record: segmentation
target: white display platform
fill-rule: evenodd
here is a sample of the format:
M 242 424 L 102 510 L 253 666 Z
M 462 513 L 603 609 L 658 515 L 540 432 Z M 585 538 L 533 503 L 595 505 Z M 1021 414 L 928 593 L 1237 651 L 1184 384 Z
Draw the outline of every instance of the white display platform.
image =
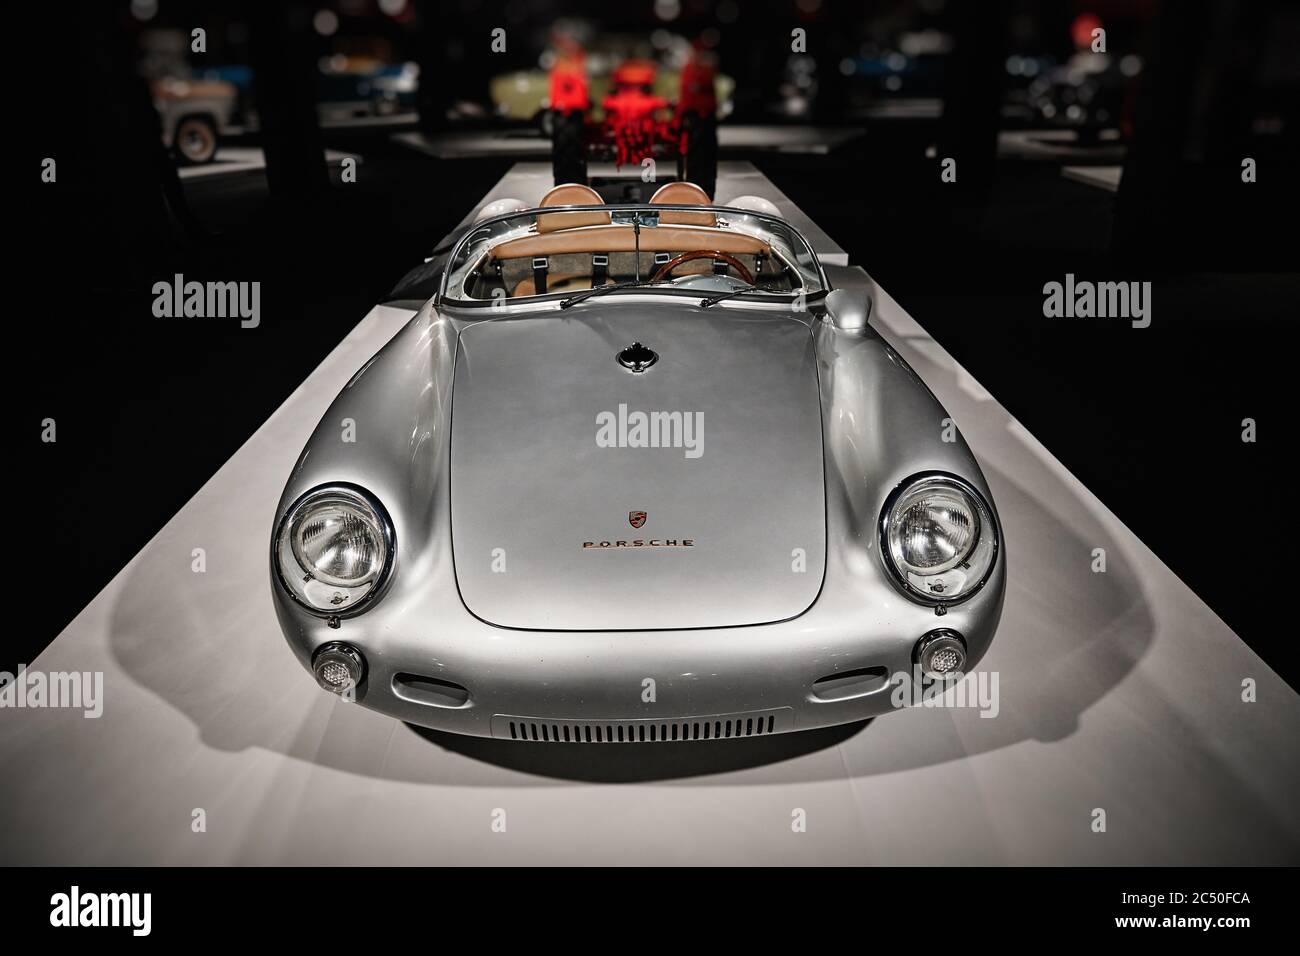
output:
M 1119 165 L 1112 166 L 1065 166 L 1060 170 L 1063 177 L 1088 185 L 1094 186 L 1113 193 L 1117 192 L 1122 178 L 1123 167 Z
M 550 155 L 552 142 L 538 130 L 525 128 L 503 130 L 469 130 L 432 134 L 415 131 L 394 134 L 393 139 L 410 148 L 439 159 L 482 158 L 524 158 Z M 734 124 L 724 121 L 718 125 L 719 150 L 723 151 L 764 152 L 823 155 L 863 135 L 865 131 L 862 127 L 822 127 L 799 125 L 770 125 Z

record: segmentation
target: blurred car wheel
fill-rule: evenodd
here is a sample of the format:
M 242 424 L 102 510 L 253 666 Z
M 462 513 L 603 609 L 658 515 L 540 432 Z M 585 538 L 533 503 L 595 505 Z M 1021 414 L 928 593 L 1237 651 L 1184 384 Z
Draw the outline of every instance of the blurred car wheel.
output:
M 181 162 L 188 165 L 200 165 L 211 161 L 217 152 L 217 137 L 215 125 L 208 116 L 187 116 L 178 123 L 173 141 L 177 155 Z
M 531 122 L 544 138 L 552 138 L 554 133 L 554 122 L 555 112 L 549 109 L 541 109 L 532 117 Z

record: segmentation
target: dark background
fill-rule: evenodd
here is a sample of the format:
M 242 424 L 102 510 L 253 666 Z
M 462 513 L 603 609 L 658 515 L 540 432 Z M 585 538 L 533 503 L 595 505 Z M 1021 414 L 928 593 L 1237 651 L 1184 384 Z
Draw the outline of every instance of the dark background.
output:
M 1260 2 L 824 3 L 618 3 L 405 4 L 395 17 L 372 2 L 160 3 L 146 20 L 126 2 L 54 3 L 8 17 L 24 63 L 11 71 L 9 296 L 6 338 L 19 487 L 9 497 L 23 518 L 8 551 L 22 611 L 0 649 L 0 670 L 31 661 L 282 402 L 332 348 L 510 167 L 509 159 L 435 159 L 392 141 L 393 128 L 320 128 L 315 107 L 316 59 L 350 37 L 421 65 L 415 131 L 507 129 L 484 104 L 492 75 L 535 66 L 557 17 L 583 15 L 599 32 L 643 34 L 664 27 L 712 41 L 723 71 L 738 81 L 731 123 L 851 125 L 866 134 L 825 156 L 758 153 L 750 157 L 1281 675 L 1298 685 L 1290 632 L 1275 623 L 1276 587 L 1291 574 L 1293 510 L 1279 464 L 1289 434 L 1297 307 L 1295 145 L 1300 19 L 1293 4 Z M 1117 195 L 1061 177 L 1062 160 L 1027 158 L 998 150 L 998 130 L 1044 127 L 1015 111 L 1008 56 L 1071 56 L 1071 26 L 1085 13 L 1101 17 L 1112 57 L 1139 56 L 1142 70 L 1126 80 L 1107 122 L 1121 131 L 1125 178 Z M 162 145 L 140 64 L 145 30 L 208 28 L 210 62 L 251 64 L 263 128 L 236 141 L 266 147 L 268 172 L 181 184 Z M 178 271 L 188 278 L 262 282 L 262 326 L 153 318 L 151 285 Z M 1138 331 L 1123 321 L 1044 319 L 1042 286 L 1070 272 L 1082 279 L 1152 281 L 1154 324 Z M 866 70 L 907 30 L 947 36 L 948 49 L 886 87 Z M 341 186 L 320 157 L 323 146 L 363 156 L 358 183 Z M 805 27 L 815 82 L 788 62 L 790 29 Z M 338 33 L 321 37 L 311 18 L 322 7 L 338 12 Z M 958 184 L 940 183 L 936 156 L 960 156 Z M 491 28 L 509 30 L 508 54 L 487 55 Z M 58 184 L 38 181 L 43 157 L 58 157 Z M 1241 157 L 1258 160 L 1259 182 L 1241 184 Z M 40 442 L 40 421 L 57 419 L 58 443 Z M 1244 417 L 1258 421 L 1258 443 L 1240 441 Z M 1070 162 L 1098 163 L 1102 149 Z

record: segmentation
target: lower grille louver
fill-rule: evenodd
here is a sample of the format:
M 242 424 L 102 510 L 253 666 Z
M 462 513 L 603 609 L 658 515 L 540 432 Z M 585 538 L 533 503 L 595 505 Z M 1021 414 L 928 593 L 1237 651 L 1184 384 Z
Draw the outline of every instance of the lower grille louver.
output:
M 557 720 L 507 715 L 495 715 L 491 722 L 492 736 L 498 738 L 553 743 L 654 743 L 760 737 L 789 730 L 792 712 L 788 707 L 779 709 L 731 714 L 666 719 L 596 720 Z

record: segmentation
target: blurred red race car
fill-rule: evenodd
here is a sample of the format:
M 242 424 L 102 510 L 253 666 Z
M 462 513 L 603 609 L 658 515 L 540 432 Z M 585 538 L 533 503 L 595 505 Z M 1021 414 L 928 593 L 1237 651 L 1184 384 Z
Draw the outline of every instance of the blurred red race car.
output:
M 656 161 L 675 160 L 678 179 L 694 182 L 712 198 L 716 184 L 718 147 L 715 71 L 704 55 L 696 53 L 681 68 L 678 98 L 673 102 L 655 93 L 657 65 L 651 60 L 630 59 L 618 64 L 611 77 L 611 88 L 600 104 L 598 114 L 592 108 L 583 50 L 574 43 L 560 48 L 550 74 L 553 170 L 556 183 L 586 183 L 588 158 L 615 162 L 616 166 L 641 165 L 646 158 Z

